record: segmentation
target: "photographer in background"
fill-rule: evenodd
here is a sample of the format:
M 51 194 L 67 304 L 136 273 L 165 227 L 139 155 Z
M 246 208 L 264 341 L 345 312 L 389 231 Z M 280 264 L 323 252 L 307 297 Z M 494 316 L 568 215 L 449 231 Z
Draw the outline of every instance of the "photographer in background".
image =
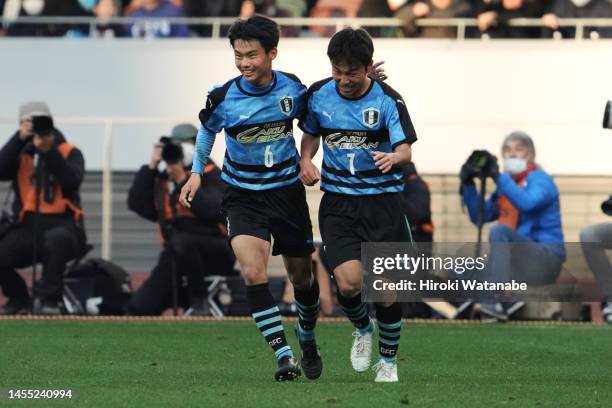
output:
M 552 177 L 535 163 L 535 149 L 532 139 L 523 131 L 514 131 L 505 138 L 502 147 L 503 166 L 504 172 L 500 174 L 496 158 L 485 151 L 475 152 L 462 167 L 460 175 L 462 197 L 473 223 L 497 221 L 489 230 L 490 251 L 487 266 L 483 271 L 480 279 L 492 282 L 508 282 L 512 279 L 530 284 L 540 285 L 554 282 L 559 274 L 565 258 L 558 189 Z M 523 306 L 525 302 L 502 303 L 487 300 L 480 303 L 483 317 L 507 320 L 509 316 Z M 483 219 L 479 220 L 481 197 L 474 184 L 474 180 L 483 168 L 487 176 L 491 177 L 497 185 L 497 190 L 484 202 Z M 475 164 L 475 153 L 485 159 L 480 166 Z M 523 243 L 532 245 L 510 245 Z
M 605 250 L 612 249 L 612 223 L 603 223 L 585 227 L 580 234 L 580 238 L 584 255 L 590 268 L 593 272 L 600 287 L 603 291 L 605 296 L 602 312 L 605 321 L 612 324 L 612 266 Z M 612 129 L 612 101 L 609 101 L 606 106 L 603 127 L 608 129 Z M 612 195 L 607 200 L 602 203 L 601 208 L 606 215 L 612 216 Z
M 34 302 L 33 314 L 62 314 L 63 274 L 68 261 L 78 256 L 84 249 L 86 241 L 80 204 L 79 190 L 84 174 L 84 158 L 79 149 L 68 143 L 60 131 L 55 128 L 48 106 L 43 102 L 28 102 L 19 108 L 20 128 L 0 151 L 0 180 L 11 180 L 14 193 L 13 210 L 15 223 L 0 239 L 0 285 L 9 302 L 0 310 L 0 314 L 15 314 L 28 310 L 31 300 L 25 281 L 15 270 L 41 261 L 43 265 L 42 280 L 33 288 Z
M 188 178 L 194 151 L 194 143 L 198 130 L 190 124 L 181 124 L 174 127 L 170 136 L 161 138 L 154 146 L 150 163 L 141 167 L 134 179 L 128 195 L 128 208 L 144 218 L 158 223 L 163 246 L 158 261 L 150 276 L 134 294 L 128 306 L 128 313 L 139 315 L 159 315 L 173 303 L 173 287 L 178 287 L 180 305 L 189 309 L 186 314 L 194 316 L 210 315 L 206 297 L 207 289 L 203 278 L 208 275 L 227 275 L 232 273 L 235 259 L 228 244 L 220 208 L 224 189 L 219 168 L 212 163 L 206 167 L 201 186 L 193 200 L 191 209 L 182 206 L 178 201 L 180 190 Z M 173 276 L 177 276 L 177 281 L 173 282 Z
M 403 177 L 405 188 L 400 194 L 403 209 L 410 226 L 413 242 L 433 242 L 433 227 L 431 209 L 431 194 L 428 186 L 418 173 L 413 162 L 410 162 L 402 167 Z

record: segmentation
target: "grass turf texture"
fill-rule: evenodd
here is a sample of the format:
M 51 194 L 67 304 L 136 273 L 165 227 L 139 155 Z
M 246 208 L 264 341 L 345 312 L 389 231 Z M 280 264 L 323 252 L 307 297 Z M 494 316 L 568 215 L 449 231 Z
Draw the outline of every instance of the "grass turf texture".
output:
M 570 326 L 405 324 L 400 349 L 399 384 L 374 384 L 374 372 L 355 373 L 350 366 L 351 327 L 347 324 L 322 323 L 316 330 L 325 365 L 322 378 L 311 382 L 303 377 L 295 383 L 275 383 L 273 377 L 276 365 L 272 354 L 253 324 L 244 322 L 154 322 L 0 321 L 0 406 L 189 407 L 315 407 L 319 406 L 372 407 L 404 406 L 425 407 L 561 407 L 612 406 L 612 328 L 582 325 Z M 73 401 L 7 401 L 8 388 L 37 389 L 73 389 Z M 284 325 L 295 352 L 297 344 L 289 324 Z

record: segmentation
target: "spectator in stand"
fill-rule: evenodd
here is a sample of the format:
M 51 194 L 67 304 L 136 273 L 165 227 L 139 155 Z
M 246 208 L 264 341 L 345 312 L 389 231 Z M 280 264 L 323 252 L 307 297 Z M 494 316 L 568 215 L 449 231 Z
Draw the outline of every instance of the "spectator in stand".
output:
M 310 16 L 311 12 L 315 6 L 317 2 L 317 0 L 306 0 L 306 9 L 304 15 L 306 16 Z
M 122 36 L 124 32 L 121 25 L 111 24 L 108 23 L 108 19 L 114 17 L 121 15 L 123 4 L 117 0 L 98 0 L 97 3 L 92 10 L 95 16 L 99 19 L 100 23 L 97 24 L 94 32 L 90 33 L 91 36 L 96 37 L 112 38 Z
M 264 15 L 264 16 L 272 18 L 283 17 L 292 17 L 289 11 L 279 6 L 277 0 L 245 0 L 242 5 L 240 14 L 240 18 L 245 19 L 252 17 L 256 14 Z M 295 37 L 299 36 L 299 30 L 297 27 L 285 26 L 281 26 L 281 37 Z
M 558 18 L 612 18 L 612 2 L 608 0 L 554 0 L 550 11 L 542 17 L 542 23 L 547 28 L 543 34 L 546 38 L 551 36 L 551 32 L 564 38 L 571 38 L 575 37 L 575 28 L 559 28 Z M 606 27 L 585 27 L 584 34 L 584 38 L 598 39 L 599 38 L 612 38 L 612 28 Z
M 363 1 L 364 0 L 318 0 L 315 5 L 311 10 L 310 17 L 356 17 Z M 335 27 L 331 26 L 312 26 L 311 31 L 325 37 L 331 37 L 336 31 Z
M 276 0 L 276 4 L 281 8 L 288 12 L 290 17 L 301 17 L 306 16 L 307 5 L 305 0 Z
M 147 0 L 121 0 L 123 12 L 123 16 L 128 16 L 137 9 L 142 8 L 144 4 Z M 177 7 L 183 7 L 183 0 L 166 0 Z
M 311 10 L 310 17 L 328 17 L 337 12 L 346 17 L 356 17 L 363 2 L 363 0 L 318 0 L 315 5 Z
M 10 19 L 15 19 L 21 16 L 35 17 L 38 16 L 74 16 L 78 17 L 87 16 L 92 16 L 89 6 L 93 6 L 90 1 L 86 0 L 5 0 L 4 6 L 2 10 L 2 17 Z M 4 30 L 7 36 L 26 36 L 30 37 L 41 36 L 50 36 L 59 37 L 67 35 L 74 36 L 88 36 L 88 25 L 50 24 L 24 24 L 4 23 Z
M 128 27 L 128 35 L 132 37 L 159 38 L 186 37 L 190 35 L 188 27 L 182 24 L 171 24 L 167 21 L 163 20 L 149 21 L 145 21 L 135 23 Z M 184 17 L 183 8 L 166 0 L 139 0 L 140 7 L 133 9 L 129 15 L 130 17 L 147 18 L 174 17 Z
M 183 5 L 185 14 L 190 17 L 235 17 L 240 15 L 241 7 L 244 0 L 227 0 L 223 1 L 213 0 L 184 0 Z M 205 26 L 192 26 L 191 29 L 199 35 L 197 36 L 210 37 L 212 32 L 212 27 L 209 25 Z
M 0 37 L 5 36 L 6 34 L 6 32 L 5 28 L 8 24 L 4 22 L 2 23 L 4 24 L 0 25 Z M 0 0 L 0 17 L 5 17 L 4 12 L 5 0 Z
M 487 38 L 537 38 L 541 37 L 541 28 L 537 27 L 509 27 L 508 20 L 515 18 L 541 18 L 548 5 L 548 1 L 530 0 L 483 0 L 478 2 L 476 7 L 478 31 L 475 36 L 481 36 Z
M 393 17 L 393 13 L 387 1 L 381 0 L 364 0 L 359 9 L 358 17 L 383 18 L 389 18 Z M 392 27 L 364 27 L 372 37 L 396 37 L 396 29 Z
M 393 15 L 392 11 L 387 1 L 381 0 L 363 0 L 358 12 L 358 17 L 392 17 Z
M 395 13 L 395 17 L 404 20 L 403 33 L 407 37 L 446 38 L 455 38 L 458 30 L 454 27 L 418 27 L 416 23 L 417 19 L 426 18 L 455 18 L 468 17 L 471 12 L 471 5 L 465 0 L 423 0 L 425 1 L 410 2 L 406 1 Z

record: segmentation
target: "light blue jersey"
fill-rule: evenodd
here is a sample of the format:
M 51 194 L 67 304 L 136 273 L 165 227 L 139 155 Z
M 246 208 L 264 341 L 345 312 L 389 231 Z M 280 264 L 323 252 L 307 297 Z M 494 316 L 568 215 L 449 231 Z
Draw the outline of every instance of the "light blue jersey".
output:
M 261 88 L 253 88 L 241 75 L 214 89 L 209 93 L 205 108 L 200 112 L 199 117 L 202 125 L 198 139 L 214 139 L 216 133 L 225 130 L 226 151 L 222 172 L 222 179 L 228 184 L 239 188 L 251 190 L 264 190 L 282 187 L 297 182 L 299 173 L 299 155 L 296 148 L 293 133 L 293 121 L 303 112 L 306 88 L 294 75 L 273 70 L 273 79 L 271 83 Z M 201 172 L 208 158 L 196 153 L 192 172 Z
M 332 77 L 312 84 L 308 91 L 305 116 L 299 125 L 302 130 L 314 136 L 323 136 L 323 161 L 321 175 L 321 189 L 328 192 L 350 195 L 366 195 L 399 192 L 404 188 L 401 168 L 395 168 L 384 175 L 376 166 L 371 152 L 392 152 L 395 147 L 403 143 L 411 144 L 418 139 L 404 102 L 400 95 L 387 84 L 373 80 L 371 86 L 363 96 L 353 99 L 342 97 Z

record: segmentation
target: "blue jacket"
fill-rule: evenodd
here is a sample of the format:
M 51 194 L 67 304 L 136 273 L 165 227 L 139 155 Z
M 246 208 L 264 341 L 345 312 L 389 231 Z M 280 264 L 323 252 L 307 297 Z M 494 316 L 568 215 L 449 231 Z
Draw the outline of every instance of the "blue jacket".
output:
M 497 190 L 485 201 L 484 222 L 489 222 L 497 220 L 499 213 L 499 207 L 497 201 L 500 194 L 505 195 L 508 199 L 520 212 L 518 224 L 516 232 L 534 242 L 546 244 L 554 252 L 565 258 L 564 238 L 562 228 L 560 212 L 559 191 L 552 177 L 540 168 L 528 174 L 524 188 L 519 186 L 508 173 L 502 173 L 497 180 Z M 478 222 L 479 194 L 474 185 L 463 185 L 463 199 L 468 209 L 471 221 L 476 224 Z

